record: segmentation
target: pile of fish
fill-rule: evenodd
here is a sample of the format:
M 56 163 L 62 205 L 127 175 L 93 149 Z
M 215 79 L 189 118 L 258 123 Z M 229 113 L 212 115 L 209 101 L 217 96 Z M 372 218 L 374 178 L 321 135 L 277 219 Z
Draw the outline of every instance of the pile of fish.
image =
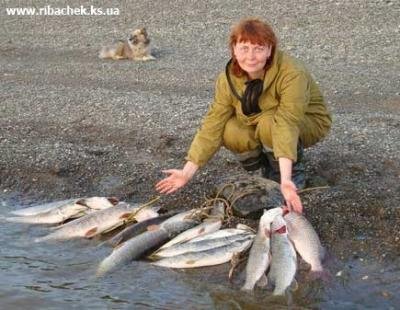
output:
M 58 241 L 76 238 L 91 238 L 97 235 L 109 232 L 133 219 L 136 223 L 128 226 L 108 240 L 101 244 L 113 246 L 112 253 L 100 263 L 97 272 L 99 276 L 109 273 L 134 260 L 143 258 L 150 254 L 152 264 L 174 268 L 188 268 L 220 264 L 229 261 L 235 253 L 248 249 L 251 245 L 254 235 L 247 226 L 220 230 L 222 226 L 225 213 L 223 204 L 219 204 L 208 210 L 194 209 L 184 212 L 159 215 L 156 208 L 147 207 L 143 208 L 138 205 L 130 205 L 115 198 L 97 197 L 91 197 L 58 201 L 10 212 L 17 216 L 5 218 L 10 222 L 33 224 L 61 224 L 50 228 L 52 232 L 42 237 L 36 238 L 34 242 Z
M 284 295 L 292 287 L 296 285 L 295 277 L 297 269 L 297 252 L 305 262 L 312 266 L 310 271 L 314 278 L 320 277 L 323 278 L 327 275 L 323 269 L 321 261 L 323 260 L 325 253 L 318 236 L 311 224 L 304 216 L 294 212 L 288 212 L 281 208 L 276 208 L 264 212 L 263 216 L 260 218 L 258 231 L 251 248 L 246 268 L 246 279 L 242 290 L 252 291 L 255 285 L 265 286 L 270 282 L 274 287 L 273 295 Z M 268 278 L 266 273 L 269 268 Z
M 274 285 L 274 294 L 281 295 L 293 284 L 297 268 L 297 251 L 304 260 L 311 265 L 311 272 L 316 273 L 323 273 L 321 261 L 325 252 L 314 229 L 304 216 L 293 212 L 284 214 L 284 210 L 280 207 L 265 211 L 260 219 L 257 235 L 246 225 L 238 224 L 236 228 L 221 229 L 225 215 L 224 204 L 220 203 L 206 209 L 194 209 L 184 212 L 159 215 L 158 208 L 146 206 L 132 205 L 112 197 L 92 197 L 53 202 L 12 212 L 16 217 L 6 217 L 6 221 L 33 224 L 61 224 L 52 228 L 52 232 L 35 240 L 36 242 L 65 240 L 75 238 L 91 238 L 125 225 L 125 228 L 101 244 L 113 247 L 112 253 L 101 261 L 97 269 L 97 275 L 102 276 L 116 270 L 131 261 L 147 257 L 153 265 L 171 268 L 189 268 L 209 266 L 228 262 L 241 253 L 251 249 L 246 268 L 246 279 L 242 290 L 253 290 L 255 285 L 265 286 L 269 282 Z M 269 268 L 268 278 L 265 274 Z

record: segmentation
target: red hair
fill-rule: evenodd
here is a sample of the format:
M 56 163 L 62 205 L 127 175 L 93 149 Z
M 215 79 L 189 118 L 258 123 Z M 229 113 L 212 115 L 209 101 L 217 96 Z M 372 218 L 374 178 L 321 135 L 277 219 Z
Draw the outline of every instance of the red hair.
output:
M 271 55 L 267 61 L 264 68 L 268 69 L 272 63 L 274 54 L 277 47 L 278 41 L 276 36 L 271 26 L 257 18 L 247 18 L 242 20 L 232 28 L 229 40 L 229 45 L 231 53 L 232 61 L 232 68 L 234 75 L 239 77 L 246 74 L 244 70 L 240 67 L 234 55 L 233 48 L 238 42 L 250 42 L 251 44 L 266 45 L 271 46 Z

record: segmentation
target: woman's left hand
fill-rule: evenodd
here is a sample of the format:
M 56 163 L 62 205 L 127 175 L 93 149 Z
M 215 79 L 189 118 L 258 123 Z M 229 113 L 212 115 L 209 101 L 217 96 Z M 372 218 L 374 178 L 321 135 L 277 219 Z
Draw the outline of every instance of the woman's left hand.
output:
M 284 180 L 282 181 L 281 182 L 281 191 L 284 198 L 286 202 L 286 206 L 288 207 L 290 211 L 294 211 L 300 214 L 302 213 L 303 209 L 303 207 L 300 198 L 297 193 L 297 189 L 295 184 L 292 181 L 288 180 Z

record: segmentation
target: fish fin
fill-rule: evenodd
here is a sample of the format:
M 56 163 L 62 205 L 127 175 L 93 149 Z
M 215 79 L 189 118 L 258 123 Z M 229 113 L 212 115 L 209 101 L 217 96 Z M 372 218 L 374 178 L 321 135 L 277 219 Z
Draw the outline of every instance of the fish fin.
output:
M 105 234 L 111 231 L 112 231 L 117 228 L 121 226 L 122 225 L 124 224 L 122 223 L 116 223 L 116 224 L 105 230 L 101 232 L 101 234 Z
M 264 273 L 257 282 L 256 285 L 259 287 L 266 287 L 268 284 L 268 279 Z
M 107 200 L 114 206 L 118 204 L 119 203 L 119 199 L 115 197 L 108 197 Z
M 290 288 L 291 291 L 296 291 L 299 287 L 298 283 L 296 279 L 293 279 L 292 283 L 290 284 L 288 288 Z
M 288 309 L 292 309 L 293 307 L 293 296 L 291 286 L 293 285 L 293 281 L 292 284 L 287 288 L 286 289 L 284 293 L 285 297 L 286 297 L 287 305 Z M 297 282 L 294 278 L 294 283 L 295 281 L 297 285 Z
M 70 217 L 70 219 L 74 219 L 79 218 L 83 216 L 88 214 L 88 211 L 87 213 L 84 209 L 83 211 L 81 211 L 74 215 Z
M 252 232 L 255 233 L 256 231 L 254 229 L 247 225 L 240 223 L 239 222 L 236 226 L 237 229 L 239 229 Z
M 127 219 L 133 214 L 131 213 L 127 212 L 129 213 L 125 213 L 123 214 L 118 218 L 123 219 Z
M 243 285 L 240 289 L 242 291 L 249 293 L 254 293 L 254 288 L 252 288 L 245 285 L 247 284 Z
M 160 229 L 160 225 L 152 224 L 154 225 L 150 225 L 146 227 L 147 231 L 158 231 Z
M 192 265 L 196 263 L 196 260 L 188 260 L 184 263 L 187 265 Z
M 321 262 L 326 263 L 332 259 L 332 257 L 328 251 L 327 248 L 321 245 L 320 258 Z
M 82 199 L 80 199 L 75 202 L 75 204 L 81 205 L 87 207 L 88 207 L 86 203 L 84 198 Z
M 311 270 L 310 272 L 306 277 L 307 280 L 310 281 L 314 281 L 319 279 L 326 283 L 329 283 L 333 281 L 333 279 L 332 274 L 328 271 L 324 269 L 322 270 L 315 271 Z
M 86 238 L 90 238 L 96 235 L 97 229 L 97 227 L 94 227 L 90 229 L 85 233 L 84 237 Z

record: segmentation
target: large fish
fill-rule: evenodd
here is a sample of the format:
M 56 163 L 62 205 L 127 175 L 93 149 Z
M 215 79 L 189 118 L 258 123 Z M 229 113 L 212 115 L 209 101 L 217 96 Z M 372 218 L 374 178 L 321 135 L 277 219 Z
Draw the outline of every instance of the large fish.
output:
M 145 232 L 126 241 L 126 242 L 115 248 L 113 252 L 101 262 L 97 270 L 97 276 L 102 276 L 107 273 L 109 273 L 128 263 L 133 260 L 138 259 L 151 250 L 158 247 L 174 236 L 187 229 L 192 227 L 198 223 L 198 220 L 192 219 L 193 209 L 176 215 L 166 220 L 153 230 Z
M 209 233 L 216 231 L 220 229 L 222 225 L 222 221 L 220 220 L 216 220 L 214 221 L 207 221 L 200 224 L 194 227 L 183 232 L 162 246 L 160 249 L 165 249 L 173 245 L 182 243 L 190 240 L 196 237 L 208 234 Z
M 287 289 L 295 280 L 294 278 L 296 273 L 297 265 L 297 261 L 296 252 L 291 242 L 288 237 L 286 223 L 282 216 L 278 214 L 272 222 L 271 227 L 271 257 L 272 255 L 269 278 L 274 285 L 273 295 L 284 295 Z
M 198 242 L 198 241 L 214 239 L 241 234 L 248 233 L 252 231 L 248 229 L 231 228 L 227 228 L 227 229 L 218 230 L 214 232 L 199 236 L 188 241 L 188 243 Z
M 40 213 L 48 211 L 54 208 L 60 207 L 60 206 L 75 202 L 79 200 L 81 198 L 75 199 L 69 199 L 57 201 L 36 205 L 34 206 L 21 209 L 12 211 L 9 213 L 19 216 L 29 216 L 36 215 Z
M 51 233 L 46 236 L 36 239 L 35 242 L 55 240 L 63 240 L 82 237 L 89 238 L 122 225 L 126 219 L 130 217 L 136 211 L 135 217 L 138 221 L 138 218 L 150 218 L 158 216 L 157 212 L 150 208 L 143 209 L 136 205 L 130 205 L 121 201 L 118 205 L 112 208 L 104 209 L 90 214 L 60 226 L 55 232 Z
M 267 279 L 265 273 L 270 263 L 270 246 L 271 224 L 275 216 L 283 214 L 280 208 L 274 211 L 270 210 L 270 212 L 265 210 L 259 221 L 259 225 L 258 230 L 251 248 L 249 256 L 246 267 L 246 278 L 244 286 L 243 285 L 242 290 L 247 290 L 252 291 L 257 283 L 264 287 L 267 283 Z
M 175 256 L 189 252 L 197 252 L 204 251 L 229 244 L 230 244 L 236 241 L 248 240 L 252 234 L 245 232 L 245 233 L 228 236 L 218 238 L 201 240 L 196 242 L 189 242 L 176 244 L 164 249 L 158 251 L 152 256 L 157 258 L 166 257 L 170 257 Z
M 174 268 L 192 268 L 199 267 L 216 265 L 225 263 L 231 260 L 234 254 L 239 253 L 249 248 L 253 240 L 253 236 L 248 234 L 247 238 L 240 241 L 235 241 L 226 245 L 204 251 L 198 252 L 190 252 L 175 256 L 171 257 L 164 258 L 154 262 L 152 264 L 165 267 Z
M 117 234 L 110 239 L 104 242 L 103 244 L 107 244 L 115 247 L 131 238 L 132 238 L 151 229 L 155 225 L 157 225 L 175 214 L 165 214 L 158 217 L 152 218 L 141 222 L 135 223 L 125 228 Z
M 59 202 L 55 203 L 46 211 L 38 212 L 39 209 L 30 209 L 36 207 L 26 208 L 31 210 L 27 212 L 22 212 L 19 214 L 26 214 L 22 216 L 6 218 L 7 221 L 11 222 L 35 224 L 55 224 L 63 222 L 68 219 L 72 218 L 76 218 L 95 211 L 105 209 L 113 206 L 118 203 L 118 200 L 114 198 L 98 197 L 92 197 L 90 198 L 84 198 L 72 200 L 68 200 L 64 203 Z M 31 215 L 26 215 L 30 213 L 36 213 Z
M 202 223 L 197 226 L 183 232 L 162 246 L 160 249 L 164 249 L 176 244 L 186 242 L 194 238 L 214 232 L 220 229 L 222 225 L 222 222 L 224 218 L 224 203 L 218 203 L 211 209 L 209 217 L 205 219 Z
M 316 232 L 309 221 L 302 215 L 295 212 L 288 212 L 284 217 L 287 224 L 288 234 L 289 238 L 293 243 L 297 251 L 303 259 L 306 262 L 311 265 L 311 272 L 318 273 L 323 271 L 323 267 L 321 262 L 324 258 L 325 250 L 322 246 L 319 238 Z

